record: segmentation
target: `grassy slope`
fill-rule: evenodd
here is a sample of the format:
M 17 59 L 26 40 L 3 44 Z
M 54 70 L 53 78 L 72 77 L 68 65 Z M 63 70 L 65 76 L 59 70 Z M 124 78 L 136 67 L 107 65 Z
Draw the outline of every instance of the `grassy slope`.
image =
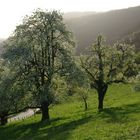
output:
M 0 127 L 0 139 L 3 140 L 140 140 L 140 93 L 136 93 L 132 90 L 132 86 L 128 85 L 114 85 L 109 88 L 106 98 L 105 96 L 105 104 L 106 109 L 102 112 L 98 113 L 96 108 L 97 104 L 97 98 L 96 94 L 91 94 L 88 103 L 89 103 L 89 107 L 88 111 L 84 112 L 82 103 L 78 101 L 78 102 L 74 101 L 69 103 L 58 105 L 52 108 L 50 112 L 51 114 L 51 124 L 47 124 L 46 122 L 40 123 L 39 121 L 41 116 L 36 114 L 36 116 L 23 121 L 18 122 L 14 122 L 3 127 Z

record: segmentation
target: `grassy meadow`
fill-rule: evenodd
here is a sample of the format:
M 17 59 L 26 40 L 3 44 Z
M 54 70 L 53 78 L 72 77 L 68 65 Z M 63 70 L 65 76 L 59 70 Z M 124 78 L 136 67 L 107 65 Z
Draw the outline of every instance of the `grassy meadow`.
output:
M 102 113 L 97 111 L 97 95 L 95 91 L 91 91 L 89 95 L 88 102 L 88 110 L 84 112 L 84 104 L 79 100 L 75 97 L 71 97 L 71 100 L 61 104 L 56 105 L 50 108 L 50 113 L 51 119 L 50 123 L 46 122 L 40 122 L 41 117 L 39 113 L 25 120 L 13 122 L 10 123 L 5 126 L 0 126 L 0 140 L 140 140 L 140 92 L 135 92 L 132 85 L 127 85 L 118 84 L 110 86 L 106 95 L 104 105 L 105 108 Z

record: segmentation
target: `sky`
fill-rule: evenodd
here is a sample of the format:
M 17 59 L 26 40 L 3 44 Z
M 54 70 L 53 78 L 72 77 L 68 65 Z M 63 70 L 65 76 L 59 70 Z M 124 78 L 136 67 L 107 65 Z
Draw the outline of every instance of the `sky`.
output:
M 137 6 L 140 5 L 140 0 L 0 0 L 0 38 L 6 38 L 10 35 L 11 35 L 14 30 L 19 23 L 21 23 L 22 20 L 25 15 L 28 15 L 33 11 L 38 8 L 46 9 L 51 10 L 55 9 L 60 11 L 63 12 L 81 11 L 80 12 L 88 11 L 103 12 L 112 10 L 116 9 L 120 9 Z

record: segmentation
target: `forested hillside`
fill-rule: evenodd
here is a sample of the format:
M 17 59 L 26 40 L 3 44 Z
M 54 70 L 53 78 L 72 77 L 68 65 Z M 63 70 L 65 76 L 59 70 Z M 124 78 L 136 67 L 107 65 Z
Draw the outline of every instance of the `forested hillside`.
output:
M 131 44 L 132 46 L 132 44 L 136 46 L 135 47 L 139 50 L 140 50 L 140 30 L 136 32 L 134 32 L 124 37 L 123 40 L 124 41 L 127 43 Z
M 128 9 L 116 10 L 108 12 L 102 13 L 89 12 L 81 13 L 68 13 L 64 15 L 65 20 L 68 25 L 74 33 L 74 35 L 75 35 L 78 47 L 77 50 L 79 52 L 91 44 L 98 34 L 103 34 L 107 39 L 109 43 L 116 42 L 116 40 L 120 40 L 121 39 L 125 36 L 136 31 L 140 29 L 140 20 L 139 16 L 140 10 L 140 6 L 137 7 L 129 8 Z
M 122 40 L 124 37 L 127 41 L 130 40 L 136 40 L 134 41 L 130 42 L 135 44 L 137 48 L 140 48 L 139 46 L 140 42 L 139 36 L 136 35 L 140 29 L 140 20 L 139 16 L 140 10 L 140 6 L 136 7 L 134 7 L 126 9 L 118 10 L 111 11 L 103 13 L 89 12 L 75 12 L 65 13 L 63 16 L 65 20 L 66 23 L 70 29 L 74 33 L 75 39 L 77 43 L 77 51 L 78 53 L 85 50 L 83 49 L 87 47 L 95 40 L 99 33 L 105 36 L 108 43 L 112 43 L 117 41 L 118 40 Z M 0 46 L 1 48 L 1 43 L 3 40 L 4 39 L 0 39 Z

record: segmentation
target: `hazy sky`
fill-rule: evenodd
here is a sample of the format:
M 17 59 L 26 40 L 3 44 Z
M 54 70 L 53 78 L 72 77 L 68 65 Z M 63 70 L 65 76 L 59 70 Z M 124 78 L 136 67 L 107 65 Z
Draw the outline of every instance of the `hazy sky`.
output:
M 19 24 L 23 17 L 27 14 L 28 14 L 37 8 L 53 9 L 57 9 L 61 11 L 61 12 L 80 11 L 92 11 L 101 12 L 110 10 L 114 9 L 118 9 L 136 6 L 139 5 L 140 5 L 140 0 L 0 0 L 0 38 L 5 38 L 9 36 L 15 28 L 16 25 Z

